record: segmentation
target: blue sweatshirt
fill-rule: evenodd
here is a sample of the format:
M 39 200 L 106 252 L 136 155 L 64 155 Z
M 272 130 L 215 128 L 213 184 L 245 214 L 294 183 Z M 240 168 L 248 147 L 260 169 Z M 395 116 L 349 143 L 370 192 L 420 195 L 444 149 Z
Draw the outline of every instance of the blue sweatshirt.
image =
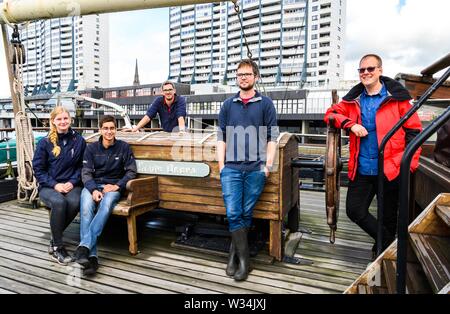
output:
M 261 95 L 257 90 L 255 96 L 244 104 L 238 92 L 234 97 L 229 98 L 224 102 L 219 114 L 219 125 L 218 140 L 226 142 L 226 148 L 225 165 L 236 170 L 247 171 L 251 171 L 262 170 L 265 164 L 267 152 L 267 143 L 271 141 L 275 142 L 279 134 L 277 123 L 276 111 L 271 99 Z
M 115 140 L 114 144 L 107 148 L 104 147 L 102 143 L 102 137 L 100 136 L 99 141 L 92 143 L 87 146 L 83 159 L 82 178 L 85 188 L 92 192 L 97 189 L 97 184 L 108 184 L 119 185 L 121 194 L 125 191 L 127 182 L 136 177 L 136 164 L 134 156 L 128 143 L 121 140 Z
M 58 183 L 62 183 L 71 182 L 75 186 L 81 186 L 81 176 L 82 160 L 86 144 L 84 138 L 74 130 L 70 129 L 66 134 L 58 134 L 58 144 L 61 149 L 60 155 L 56 158 L 52 151 L 54 147 L 48 137 L 43 137 L 38 143 L 34 155 L 33 162 L 32 160 L 34 174 L 39 184 L 39 190 L 44 187 L 53 188 Z
M 174 101 L 170 107 L 165 104 L 164 96 L 160 96 L 156 98 L 148 109 L 146 115 L 151 119 L 155 117 L 158 112 L 160 118 L 161 126 L 165 132 L 172 132 L 174 128 L 178 127 L 178 118 L 186 116 L 186 105 L 184 97 L 176 95 Z

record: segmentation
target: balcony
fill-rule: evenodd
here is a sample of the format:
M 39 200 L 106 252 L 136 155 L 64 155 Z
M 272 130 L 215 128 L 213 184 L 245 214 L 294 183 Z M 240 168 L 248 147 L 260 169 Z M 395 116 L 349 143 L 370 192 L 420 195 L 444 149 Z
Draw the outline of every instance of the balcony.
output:
M 281 5 L 277 5 L 273 6 L 267 6 L 262 8 L 261 11 L 262 14 L 265 19 L 266 15 L 273 13 L 279 13 L 281 10 Z

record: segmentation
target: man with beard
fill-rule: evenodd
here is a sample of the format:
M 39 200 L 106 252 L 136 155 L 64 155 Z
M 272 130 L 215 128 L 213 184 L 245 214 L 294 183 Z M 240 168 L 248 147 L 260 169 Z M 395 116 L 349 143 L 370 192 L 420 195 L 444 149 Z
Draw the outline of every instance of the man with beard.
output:
M 272 100 L 255 90 L 255 84 L 259 76 L 258 66 L 252 61 L 248 59 L 241 61 L 237 68 L 237 80 L 240 91 L 234 96 L 225 100 L 219 114 L 219 125 L 217 149 L 218 159 L 223 196 L 232 239 L 226 272 L 227 276 L 233 276 L 235 280 L 240 281 L 247 279 L 249 269 L 249 251 L 247 235 L 252 223 L 253 209 L 259 198 L 264 188 L 266 180 L 272 170 L 275 154 L 278 133 L 276 113 Z
M 169 81 L 165 81 L 161 86 L 161 90 L 163 95 L 156 98 L 148 109 L 146 115 L 140 120 L 138 124 L 131 129 L 124 129 L 124 131 L 128 131 L 137 132 L 138 130 L 146 125 L 158 114 L 160 118 L 161 126 L 165 132 L 173 132 L 175 131 L 184 132 L 185 130 L 186 103 L 184 98 L 176 95 L 175 85 Z

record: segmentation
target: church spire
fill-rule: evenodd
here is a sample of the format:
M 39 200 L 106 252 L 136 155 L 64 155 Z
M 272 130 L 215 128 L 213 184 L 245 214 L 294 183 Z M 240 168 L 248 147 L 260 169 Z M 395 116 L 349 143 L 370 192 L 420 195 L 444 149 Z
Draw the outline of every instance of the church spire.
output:
M 136 58 L 135 72 L 133 86 L 139 86 L 140 84 L 139 78 L 138 67 L 138 63 Z

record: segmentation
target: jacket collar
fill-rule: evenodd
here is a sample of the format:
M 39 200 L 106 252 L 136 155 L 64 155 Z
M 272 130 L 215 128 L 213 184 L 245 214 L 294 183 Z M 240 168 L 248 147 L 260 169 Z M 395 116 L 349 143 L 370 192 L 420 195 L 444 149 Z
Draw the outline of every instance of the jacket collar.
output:
M 107 149 L 103 146 L 102 139 L 103 141 L 103 136 L 101 135 L 100 134 L 98 141 L 98 143 L 100 147 L 102 150 L 106 150 Z M 108 149 L 112 148 L 116 145 L 117 141 L 117 138 L 114 138 L 114 141 L 112 145 L 108 147 Z
M 69 138 L 75 135 L 75 131 L 71 128 L 69 128 L 67 132 L 62 134 L 58 133 L 57 132 L 58 140 L 70 139 Z
M 412 98 L 406 88 L 397 81 L 385 76 L 380 76 L 380 80 L 385 86 L 389 96 L 390 96 L 396 100 L 401 101 L 408 100 L 412 99 Z M 364 90 L 364 85 L 361 83 L 359 83 L 350 90 L 342 99 L 346 101 L 351 101 L 356 99 L 360 97 L 360 96 Z
M 256 90 L 255 89 L 255 94 L 248 102 L 248 103 L 257 102 L 262 100 L 262 97 L 260 93 Z M 238 92 L 233 98 L 233 102 L 242 102 L 242 99 L 240 97 L 240 92 Z

